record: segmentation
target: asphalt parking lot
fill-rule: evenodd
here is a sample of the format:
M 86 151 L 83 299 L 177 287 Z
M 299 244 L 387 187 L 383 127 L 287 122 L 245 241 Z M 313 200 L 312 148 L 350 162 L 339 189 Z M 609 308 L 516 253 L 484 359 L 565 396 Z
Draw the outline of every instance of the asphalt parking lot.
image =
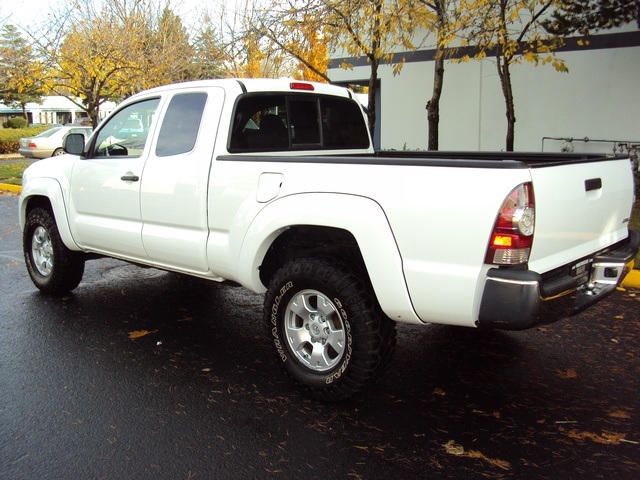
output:
M 16 195 L 0 194 L 0 479 L 126 478 L 217 479 L 273 478 L 366 479 L 397 478 L 640 479 L 640 290 L 625 289 L 584 313 L 563 322 L 522 332 L 485 332 L 440 326 L 398 326 L 398 349 L 389 370 L 369 394 L 341 404 L 320 403 L 301 396 L 281 372 L 262 325 L 260 296 L 238 289 L 108 260 L 89 261 L 83 282 L 73 294 L 60 298 L 43 297 L 31 284 L 23 264 Z

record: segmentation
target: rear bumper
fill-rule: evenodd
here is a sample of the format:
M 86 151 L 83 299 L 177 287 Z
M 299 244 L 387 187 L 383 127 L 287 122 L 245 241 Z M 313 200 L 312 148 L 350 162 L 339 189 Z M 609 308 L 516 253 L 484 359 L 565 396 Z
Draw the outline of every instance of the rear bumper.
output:
M 631 229 L 628 239 L 584 261 L 590 264 L 590 276 L 580 284 L 576 277 L 569 275 L 569 267 L 566 268 L 567 273 L 549 278 L 529 270 L 511 270 L 494 268 L 488 271 L 482 298 L 477 325 L 481 327 L 509 330 L 521 330 L 545 323 L 550 323 L 571 316 L 600 301 L 614 291 L 633 267 L 635 258 L 640 246 L 640 232 Z
M 39 159 L 47 158 L 51 156 L 53 152 L 53 150 L 50 151 L 36 150 L 28 148 L 19 148 L 18 153 L 22 156 L 26 158 L 30 158 Z

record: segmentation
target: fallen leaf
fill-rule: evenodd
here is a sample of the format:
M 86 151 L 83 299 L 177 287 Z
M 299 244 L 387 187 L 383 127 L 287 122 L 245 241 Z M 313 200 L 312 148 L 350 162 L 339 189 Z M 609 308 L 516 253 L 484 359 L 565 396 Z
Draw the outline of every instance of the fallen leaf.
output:
M 627 413 L 622 410 L 618 409 L 616 409 L 607 414 L 609 415 L 608 416 L 615 418 L 624 419 L 628 419 L 632 417 Z
M 614 445 L 618 445 L 620 442 L 625 440 L 625 434 L 620 434 L 612 432 L 604 432 L 600 435 L 590 432 L 580 432 L 573 430 L 567 433 L 569 437 L 576 440 L 580 440 L 589 439 L 597 443 L 603 444 Z
M 509 470 L 511 467 L 510 463 L 506 461 L 498 459 L 493 459 L 486 456 L 482 453 L 478 451 L 474 450 L 470 450 L 466 451 L 463 446 L 456 444 L 454 440 L 449 440 L 444 446 L 446 453 L 457 456 L 463 456 L 465 457 L 479 459 L 487 462 L 494 466 L 495 466 L 504 470 Z
M 139 330 L 135 331 L 129 332 L 129 338 L 132 339 L 136 339 L 157 332 L 157 330 L 152 331 L 142 330 Z
M 561 378 L 566 379 L 570 379 L 577 378 L 578 376 L 574 368 L 570 368 L 566 370 L 556 370 L 556 374 Z

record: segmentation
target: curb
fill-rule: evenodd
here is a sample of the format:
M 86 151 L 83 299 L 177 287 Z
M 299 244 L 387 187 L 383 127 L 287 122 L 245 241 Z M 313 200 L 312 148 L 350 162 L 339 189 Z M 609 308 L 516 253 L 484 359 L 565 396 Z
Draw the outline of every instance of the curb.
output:
M 0 183 L 0 191 L 4 191 L 21 194 L 21 186 L 17 185 L 8 184 Z
M 621 284 L 622 287 L 636 288 L 640 288 L 640 270 L 634 269 L 627 275 Z
M 640 270 L 634 269 L 624 279 L 621 284 L 622 287 L 635 288 L 640 289 Z M 17 185 L 6 184 L 0 183 L 0 191 L 6 191 L 19 194 L 21 193 L 21 186 Z

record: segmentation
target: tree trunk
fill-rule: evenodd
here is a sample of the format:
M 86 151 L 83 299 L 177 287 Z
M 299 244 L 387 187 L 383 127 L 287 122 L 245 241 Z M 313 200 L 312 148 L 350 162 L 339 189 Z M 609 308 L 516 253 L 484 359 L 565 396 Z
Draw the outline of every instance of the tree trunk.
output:
M 100 105 L 99 101 L 93 101 L 87 98 L 84 102 L 84 107 L 92 123 L 93 128 L 97 127 L 99 119 L 99 115 Z
M 376 114 L 376 100 L 378 81 L 378 60 L 374 58 L 370 57 L 371 71 L 368 87 L 368 102 L 367 113 L 368 125 L 372 139 L 374 138 L 376 121 L 377 121 Z
M 439 150 L 439 104 L 443 88 L 444 72 L 444 55 L 445 51 L 444 38 L 445 33 L 449 28 L 449 24 L 447 16 L 447 0 L 436 0 L 430 4 L 424 3 L 435 12 L 437 19 L 437 46 L 434 67 L 434 77 L 432 96 L 427 105 L 428 133 L 428 150 Z
M 505 101 L 507 122 L 506 147 L 506 151 L 514 151 L 515 123 L 516 122 L 514 100 L 509 67 L 511 58 L 497 55 L 497 67 L 503 93 Z
M 442 51 L 438 51 L 436 54 L 434 69 L 434 80 L 432 96 L 427 105 L 428 133 L 428 150 L 439 150 L 439 104 L 443 87 L 444 67 L 444 56 Z

